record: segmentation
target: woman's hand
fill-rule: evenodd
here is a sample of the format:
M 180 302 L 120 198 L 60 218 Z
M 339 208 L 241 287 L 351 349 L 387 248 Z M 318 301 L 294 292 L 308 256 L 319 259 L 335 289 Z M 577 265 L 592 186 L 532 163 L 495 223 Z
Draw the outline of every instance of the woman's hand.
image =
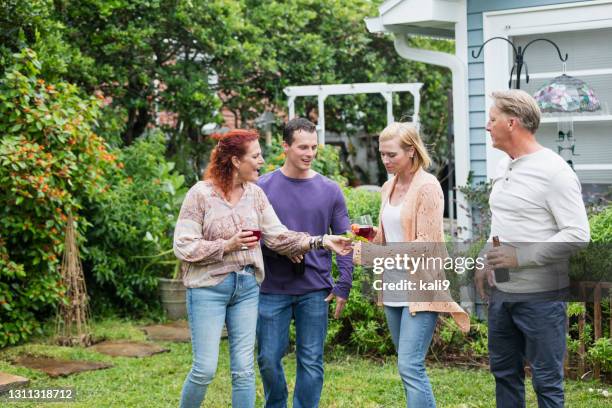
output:
M 323 244 L 324 248 L 333 250 L 335 252 L 339 255 L 346 255 L 350 253 L 352 249 L 352 241 L 350 238 L 336 235 L 323 235 Z
M 362 249 L 362 242 L 353 242 L 353 264 L 356 265 L 361 265 L 362 259 L 361 255 Z
M 253 231 L 240 231 L 224 242 L 224 253 L 226 253 L 241 250 L 249 250 L 255 247 L 258 243 L 258 238 L 254 235 Z

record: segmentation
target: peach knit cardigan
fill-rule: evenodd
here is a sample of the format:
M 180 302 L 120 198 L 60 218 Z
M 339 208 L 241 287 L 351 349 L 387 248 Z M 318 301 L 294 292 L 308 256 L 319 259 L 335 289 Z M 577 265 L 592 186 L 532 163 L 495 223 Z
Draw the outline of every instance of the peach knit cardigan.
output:
M 447 256 L 444 240 L 443 222 L 444 198 L 440 184 L 435 177 L 420 168 L 415 174 L 401 204 L 400 217 L 406 242 L 414 243 L 413 247 L 422 247 L 434 248 L 430 255 L 445 257 Z M 354 258 L 356 264 L 370 265 L 374 257 L 392 257 L 399 251 L 391 249 L 393 246 L 385 247 L 384 228 L 382 224 L 382 213 L 390 195 L 396 184 L 395 177 L 386 182 L 382 188 L 382 201 L 379 219 L 379 232 L 371 244 L 355 245 Z M 470 327 L 470 320 L 468 315 L 452 298 L 449 291 L 437 291 L 431 294 L 431 301 L 409 302 L 409 309 L 412 314 L 422 311 L 432 311 L 450 314 L 463 332 L 468 332 Z M 427 279 L 445 279 L 444 270 L 427 270 Z

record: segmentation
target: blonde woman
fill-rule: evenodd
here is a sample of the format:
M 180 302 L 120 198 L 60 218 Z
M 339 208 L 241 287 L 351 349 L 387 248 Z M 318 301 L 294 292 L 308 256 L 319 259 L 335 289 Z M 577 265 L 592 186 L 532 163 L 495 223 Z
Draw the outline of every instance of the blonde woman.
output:
M 394 257 L 398 248 L 404 248 L 408 251 L 422 252 L 415 246 L 432 245 L 443 251 L 437 255 L 444 255 L 443 211 L 444 201 L 441 187 L 435 176 L 425 171 L 432 161 L 415 127 L 408 123 L 393 123 L 385 128 L 379 137 L 379 151 L 386 170 L 394 176 L 382 186 L 382 199 L 378 230 L 373 244 L 355 245 L 355 263 L 367 264 L 376 257 Z M 382 294 L 385 314 L 398 357 L 398 367 L 405 391 L 407 406 L 422 408 L 435 407 L 435 399 L 426 373 L 424 361 L 431 341 L 439 312 L 450 313 L 464 332 L 469 330 L 469 317 L 450 297 L 447 291 L 439 291 L 423 296 L 385 290 Z M 383 282 L 397 281 L 408 277 L 406 270 L 384 269 Z M 427 276 L 418 277 L 429 281 L 444 279 L 443 270 L 427 271 Z M 405 243 L 401 245 L 380 246 L 392 243 Z

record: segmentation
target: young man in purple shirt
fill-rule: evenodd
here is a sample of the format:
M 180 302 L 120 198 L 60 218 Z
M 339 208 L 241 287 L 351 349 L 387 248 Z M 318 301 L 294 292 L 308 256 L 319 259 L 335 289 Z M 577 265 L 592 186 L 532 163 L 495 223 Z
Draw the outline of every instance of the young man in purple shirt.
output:
M 278 255 L 264 247 L 264 260 L 266 276 L 260 288 L 259 311 L 257 328 L 258 362 L 264 388 L 266 408 L 287 408 L 288 391 L 282 361 L 289 343 L 289 330 L 291 319 L 295 319 L 297 368 L 293 404 L 294 408 L 313 408 L 318 406 L 323 383 L 323 356 L 328 320 L 328 302 L 336 298 L 335 318 L 339 318 L 347 300 L 352 283 L 352 255 L 337 257 L 339 280 L 334 284 L 331 274 L 331 256 L 327 251 L 313 250 L 306 254 L 304 259 L 291 259 Z M 340 234 L 349 230 L 349 219 L 342 191 L 336 183 L 310 169 L 318 148 L 315 124 L 303 118 L 294 118 L 285 125 L 283 143 L 286 160 L 280 169 L 260 177 L 258 184 L 265 192 L 281 222 L 289 229 L 319 235 L 330 233 Z

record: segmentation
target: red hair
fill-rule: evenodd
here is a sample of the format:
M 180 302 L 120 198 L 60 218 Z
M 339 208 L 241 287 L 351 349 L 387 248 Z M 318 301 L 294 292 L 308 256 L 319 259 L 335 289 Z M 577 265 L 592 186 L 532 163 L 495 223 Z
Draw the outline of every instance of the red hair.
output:
M 218 141 L 217 146 L 212 150 L 208 167 L 203 178 L 204 180 L 208 179 L 227 196 L 232 188 L 232 183 L 235 170 L 231 159 L 234 156 L 241 158 L 246 154 L 248 143 L 259 139 L 259 135 L 255 130 L 235 129 L 223 134 L 215 134 L 211 136 Z

